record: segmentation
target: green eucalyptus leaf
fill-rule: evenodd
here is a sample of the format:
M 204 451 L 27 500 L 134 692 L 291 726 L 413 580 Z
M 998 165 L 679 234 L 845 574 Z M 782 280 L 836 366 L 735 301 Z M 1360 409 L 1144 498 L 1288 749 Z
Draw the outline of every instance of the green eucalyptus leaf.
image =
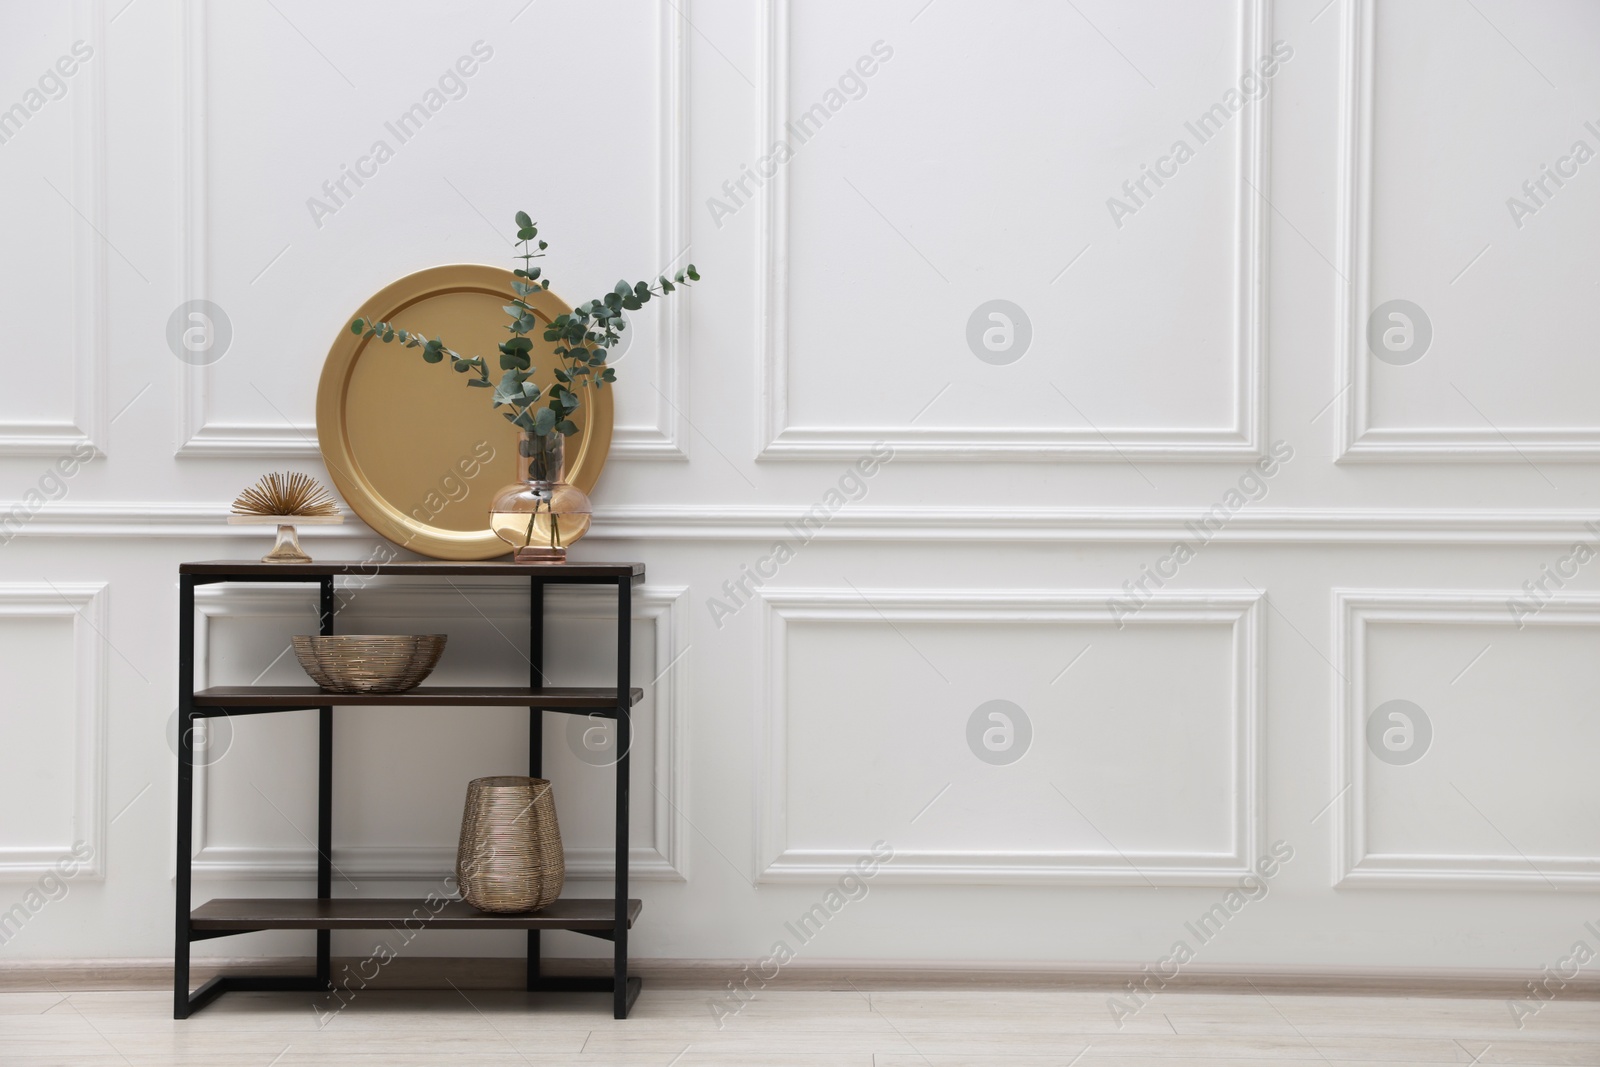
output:
M 535 418 L 534 432 L 541 436 L 548 435 L 556 422 L 556 413 L 549 408 L 540 408 Z
M 516 225 L 520 228 L 533 226 L 530 216 L 524 211 L 517 211 L 515 215 L 515 219 Z

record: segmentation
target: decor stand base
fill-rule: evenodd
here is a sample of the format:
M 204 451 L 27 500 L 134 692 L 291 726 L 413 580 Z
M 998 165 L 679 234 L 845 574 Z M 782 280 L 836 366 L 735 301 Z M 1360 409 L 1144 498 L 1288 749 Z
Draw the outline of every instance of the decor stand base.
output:
M 179 653 L 179 737 L 176 828 L 174 1018 L 185 1019 L 223 993 L 234 991 L 332 991 L 331 936 L 332 930 L 393 929 L 416 922 L 421 930 L 518 929 L 528 932 L 527 989 L 533 992 L 610 992 L 615 1019 L 625 1019 L 640 991 L 640 979 L 628 975 L 628 936 L 643 904 L 628 897 L 631 708 L 643 699 L 643 689 L 630 686 L 632 587 L 645 577 L 642 563 L 375 562 L 369 561 L 259 563 L 248 561 L 189 563 L 180 566 Z M 505 915 L 482 912 L 461 901 L 333 897 L 333 717 L 335 706 L 522 707 L 529 709 L 529 776 L 541 777 L 545 712 L 615 718 L 619 756 L 615 764 L 615 871 L 612 897 L 595 899 L 560 898 L 537 912 Z M 529 682 L 528 686 L 423 686 L 401 693 L 337 693 L 312 686 L 255 685 L 196 689 L 196 586 L 225 582 L 317 583 L 320 594 L 321 634 L 332 635 L 335 621 L 335 581 L 338 576 L 512 577 L 530 583 Z M 301 711 L 317 713 L 317 895 L 309 898 L 213 899 L 193 907 L 194 739 L 197 719 Z M 547 583 L 613 586 L 617 592 L 616 688 L 543 686 L 544 588 Z M 198 941 L 264 930 L 299 930 L 316 932 L 316 974 L 299 976 L 219 976 L 190 992 L 191 945 Z M 560 976 L 541 973 L 540 933 L 545 930 L 566 930 L 609 941 L 614 945 L 611 976 Z

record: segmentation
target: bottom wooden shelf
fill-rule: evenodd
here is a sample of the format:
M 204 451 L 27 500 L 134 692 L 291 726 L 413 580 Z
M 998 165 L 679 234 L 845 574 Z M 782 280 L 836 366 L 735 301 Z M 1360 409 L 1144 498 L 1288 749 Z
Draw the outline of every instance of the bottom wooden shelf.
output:
M 206 902 L 191 913 L 190 928 L 197 932 L 241 932 L 274 929 L 332 930 L 392 927 L 404 923 L 421 924 L 420 929 L 499 929 L 609 931 L 615 928 L 615 901 L 611 899 L 560 899 L 540 911 L 523 914 L 493 914 L 480 911 L 463 901 L 447 901 L 442 906 L 415 899 L 359 898 L 325 900 L 300 898 L 218 898 Z M 627 925 L 631 927 L 643 907 L 640 899 L 628 900 Z

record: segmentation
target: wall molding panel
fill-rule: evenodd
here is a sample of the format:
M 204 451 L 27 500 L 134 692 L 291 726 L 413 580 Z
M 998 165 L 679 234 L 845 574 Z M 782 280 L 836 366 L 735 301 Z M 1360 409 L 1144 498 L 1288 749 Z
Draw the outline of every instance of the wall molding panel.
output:
M 104 69 L 109 59 L 104 8 L 93 0 L 72 0 L 70 11 L 74 36 L 97 49 L 92 61 L 81 64 L 74 76 L 70 107 L 73 130 L 69 212 L 82 215 L 72 221 L 71 329 L 64 334 L 69 338 L 69 359 L 74 375 L 72 421 L 0 420 L 0 456 L 64 456 L 83 444 L 94 448 L 96 457 L 104 455 L 108 430 L 108 245 L 96 229 L 107 225 L 106 137 L 107 127 Z M 39 195 L 54 198 L 42 189 Z
M 1500 854 L 1374 854 L 1367 849 L 1367 758 L 1365 753 L 1367 625 L 1372 622 L 1452 626 L 1508 626 L 1507 600 L 1527 596 L 1522 591 L 1476 592 L 1335 589 L 1335 726 L 1333 780 L 1343 790 L 1334 808 L 1334 886 L 1342 888 L 1418 888 L 1555 890 L 1600 888 L 1600 856 L 1508 856 Z M 1557 594 L 1524 619 L 1528 627 L 1600 627 L 1600 594 Z
M 1339 151 L 1335 167 L 1340 175 L 1336 291 L 1335 377 L 1339 462 L 1365 461 L 1400 463 L 1527 463 L 1533 460 L 1592 462 L 1600 458 L 1600 426 L 1546 427 L 1480 425 L 1420 428 L 1373 427 L 1371 423 L 1371 364 L 1366 348 L 1366 321 L 1372 309 L 1371 277 L 1374 238 L 1372 202 L 1375 89 L 1375 0 L 1350 0 L 1340 6 L 1341 44 Z
M 192 624 L 198 685 L 303 683 L 288 637 L 317 632 L 316 582 L 213 583 L 181 597 L 184 561 L 261 559 L 274 527 L 228 523 L 236 492 L 272 471 L 301 471 L 331 487 L 316 428 L 318 377 L 347 313 L 398 275 L 465 260 L 513 267 L 512 209 L 533 211 L 569 300 L 616 284 L 699 266 L 707 282 L 631 312 L 610 454 L 575 561 L 643 560 L 630 608 L 634 722 L 627 870 L 646 909 L 629 938 L 634 957 L 702 970 L 764 954 L 820 901 L 833 918 L 803 949 L 812 965 L 1026 969 L 1070 956 L 1133 974 L 1215 910 L 1282 840 L 1295 852 L 1201 964 L 1267 975 L 1506 975 L 1561 956 L 1600 903 L 1600 448 L 1600 363 L 1587 325 L 1600 285 L 1600 2 L 1215 1 L 629 0 L 410 5 L 401 20 L 380 0 L 20 0 L 5 8 L 0 174 L 9 225 L 10 390 L 0 411 L 0 700 L 9 748 L 0 777 L 0 917 L 82 840 L 95 854 L 0 964 L 170 958 L 177 837 L 174 675 Z M 421 896 L 453 875 L 465 782 L 526 769 L 525 710 L 389 707 L 335 714 L 334 895 Z M 316 895 L 317 716 L 310 712 L 201 721 L 190 840 L 197 898 Z M 339 500 L 341 523 L 299 530 L 309 555 L 352 571 L 336 579 L 339 633 L 449 633 L 436 684 L 514 684 L 528 678 L 529 576 L 371 575 L 376 560 L 436 563 L 385 537 Z M 604 896 L 613 874 L 614 723 L 547 714 L 543 767 L 557 785 L 570 896 Z M 384 363 L 364 371 L 399 398 L 353 427 L 417 473 L 429 506 L 471 509 L 496 480 L 429 443 L 444 405 L 470 404 L 465 375 Z M 550 585 L 545 640 L 551 682 L 610 684 L 616 587 Z M 870 880 L 885 895 L 836 913 L 828 894 L 882 839 L 895 849 Z M 311 938 L 260 934 L 200 944 L 197 962 L 240 950 L 309 952 Z M 216 304 L 214 347 L 167 343 L 192 301 Z M 420 950 L 457 960 L 517 939 L 438 931 Z M 1412 348 L 1383 321 L 1401 299 L 1426 310 Z M 616 61 L 541 46 L 603 35 Z M 414 397 L 392 372 L 440 374 L 442 394 Z M 867 477 L 854 461 L 888 447 L 888 472 Z M 561 936 L 596 965 L 610 946 Z
M 66 618 L 72 620 L 72 708 L 74 741 L 73 834 L 93 850 L 91 858 L 74 878 L 103 879 L 106 869 L 105 856 L 107 825 L 104 799 L 107 768 L 107 735 L 109 598 L 106 583 L 0 583 L 0 618 Z M 23 847 L 0 844 L 0 880 L 33 879 L 54 868 L 54 864 L 73 849 L 73 840 L 47 846 Z
M 896 851 L 893 862 L 880 867 L 874 880 L 917 885 L 990 884 L 1213 886 L 1231 884 L 1249 872 L 1261 850 L 1265 822 L 1262 782 L 1262 595 L 1254 591 L 1223 590 L 1197 593 L 1158 593 L 1127 625 L 1228 623 L 1232 629 L 1233 809 L 1230 828 L 1234 846 L 1232 853 L 1092 851 Z M 762 603 L 764 638 L 760 748 L 756 787 L 758 883 L 834 881 L 850 870 L 872 842 L 863 841 L 821 850 L 796 850 L 788 844 L 788 628 L 791 623 L 870 622 L 953 622 L 984 626 L 1023 623 L 1110 624 L 1104 603 L 1115 591 L 1045 591 L 883 590 L 768 588 L 757 591 Z
M 649 881 L 682 881 L 688 878 L 687 766 L 689 674 L 680 660 L 689 643 L 686 588 L 648 585 L 633 590 L 633 619 L 652 623 L 654 662 L 667 665 L 653 681 L 655 747 L 651 783 L 655 787 L 653 843 L 630 848 L 630 876 Z M 473 585 L 470 600 L 458 589 L 402 579 L 385 579 L 379 584 L 348 590 L 364 614 L 409 621 L 488 620 L 498 628 L 524 633 L 527 623 L 527 591 Z M 196 766 L 194 873 L 204 878 L 314 879 L 315 857 L 312 849 L 224 846 L 209 843 L 210 808 L 207 802 L 211 767 Z M 314 589 L 210 586 L 196 590 L 196 688 L 205 687 L 213 618 L 315 618 Z M 408 846 L 336 845 L 331 857 L 338 870 L 355 879 L 419 882 L 439 879 L 454 870 L 457 847 L 453 844 Z M 614 608 L 599 594 L 568 587 L 548 588 L 546 602 L 553 619 L 615 620 Z M 566 848 L 567 878 L 575 880 L 611 879 L 615 867 L 611 848 L 583 846 Z
M 1559 545 L 1600 542 L 1600 510 L 1546 509 L 1250 508 L 1239 511 L 1212 535 L 1212 542 L 1271 544 Z M 840 509 L 812 538 L 821 541 L 1161 543 L 1194 537 L 1187 524 L 1201 522 L 1206 514 L 1200 508 L 993 508 L 976 517 L 941 507 L 849 508 Z M 261 541 L 261 530 L 223 523 L 229 504 L 205 505 L 129 502 L 85 504 L 49 503 L 11 535 L 16 538 L 90 538 Z M 750 505 L 598 505 L 587 540 L 772 540 L 794 538 L 791 526 L 803 517 L 805 508 Z M 300 535 L 307 543 L 382 540 L 348 512 L 343 526 L 306 528 Z M 0 515 L 22 503 L 0 501 Z
M 213 295 L 210 246 L 211 168 L 209 157 L 209 14 L 204 0 L 183 0 L 183 275 L 185 299 L 210 299 Z M 656 256 L 662 274 L 679 269 L 687 251 L 687 125 L 685 15 L 669 0 L 657 4 L 657 54 L 658 86 L 655 170 L 657 191 Z M 216 383 L 210 367 L 184 367 L 178 456 L 320 459 L 316 425 L 283 422 L 243 424 L 216 422 L 210 412 Z M 653 423 L 616 425 L 610 455 L 645 459 L 686 460 L 687 406 L 681 362 L 683 325 L 677 301 L 665 301 L 653 311 L 655 349 Z
M 1242 112 L 1238 138 L 1236 198 L 1227 208 L 1239 220 L 1234 240 L 1236 305 L 1233 330 L 1236 358 L 1233 426 L 1220 428 L 1157 427 L 1128 429 L 1046 425 L 925 428 L 910 426 L 834 426 L 794 424 L 789 413 L 789 378 L 792 366 L 789 338 L 790 246 L 788 172 L 781 166 L 761 188 L 760 260 L 761 266 L 757 343 L 761 354 L 759 460 L 817 460 L 866 454 L 876 442 L 887 442 L 901 459 L 989 461 L 1126 461 L 1130 459 L 1209 462 L 1250 459 L 1260 455 L 1265 439 L 1265 372 L 1267 228 L 1269 94 Z M 762 93 L 760 145 L 776 144 L 789 116 L 790 0 L 764 0 L 762 21 L 760 82 Z M 1234 16 L 1238 27 L 1238 55 L 1240 64 L 1271 49 L 1271 10 L 1266 0 L 1239 0 Z

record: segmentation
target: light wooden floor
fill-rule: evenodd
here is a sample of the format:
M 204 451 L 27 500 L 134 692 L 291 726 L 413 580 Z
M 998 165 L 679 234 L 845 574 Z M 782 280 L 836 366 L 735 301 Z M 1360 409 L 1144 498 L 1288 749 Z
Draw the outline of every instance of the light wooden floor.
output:
M 798 1065 L 821 1067 L 1132 1067 L 1421 1064 L 1600 1065 L 1600 1002 L 1551 1002 L 1519 1032 L 1503 1000 L 1163 994 L 1119 1030 L 1106 1010 L 1106 995 L 1080 991 L 766 991 L 718 1030 L 708 1005 L 716 992 L 646 987 L 629 1021 L 611 1020 L 606 997 L 592 995 L 530 997 L 511 992 L 365 992 L 320 1027 L 312 995 L 230 993 L 185 1023 L 170 1019 L 170 996 L 154 992 L 0 993 L 0 1063 L 7 1067 L 146 1067 L 302 1067 L 327 1064 L 360 1067 L 454 1067 L 458 1065 L 653 1065 L 659 1067 Z

